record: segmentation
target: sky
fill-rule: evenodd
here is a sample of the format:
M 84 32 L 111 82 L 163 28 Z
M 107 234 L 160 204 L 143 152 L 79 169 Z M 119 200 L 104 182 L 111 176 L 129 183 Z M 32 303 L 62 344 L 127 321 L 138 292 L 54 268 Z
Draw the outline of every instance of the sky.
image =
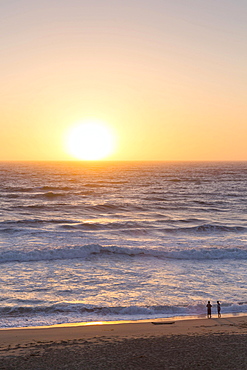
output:
M 65 145 L 72 125 L 90 119 L 104 122 L 114 135 L 116 143 L 114 150 L 107 160 L 156 160 L 167 161 L 180 160 L 184 161 L 205 160 L 247 160 L 247 0 L 68 0 L 9 0 L 0 2 L 1 21 L 0 26 L 0 98 L 0 160 L 68 160 L 72 158 Z

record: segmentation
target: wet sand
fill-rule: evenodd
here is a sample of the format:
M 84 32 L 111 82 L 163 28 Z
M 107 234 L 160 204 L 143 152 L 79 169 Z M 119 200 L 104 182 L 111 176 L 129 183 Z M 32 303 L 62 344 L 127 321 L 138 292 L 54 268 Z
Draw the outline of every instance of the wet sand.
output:
M 156 320 L 156 325 L 150 322 L 104 324 L 100 325 L 86 325 L 82 324 L 42 328 L 0 329 L 0 369 L 90 369 L 208 369 L 247 369 L 247 316 L 221 318 L 166 321 L 162 320 Z

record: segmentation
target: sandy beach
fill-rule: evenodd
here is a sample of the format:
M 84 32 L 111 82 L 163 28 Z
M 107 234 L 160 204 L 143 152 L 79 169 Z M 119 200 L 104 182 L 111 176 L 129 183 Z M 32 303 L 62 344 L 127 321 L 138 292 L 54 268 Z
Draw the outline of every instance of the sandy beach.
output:
M 209 369 L 213 368 L 222 369 L 247 369 L 247 316 L 232 317 L 205 319 L 169 320 L 156 320 L 154 324 L 150 322 L 124 323 L 108 323 L 89 325 L 81 324 L 40 328 L 27 328 L 5 329 L 0 330 L 0 369 L 151 369 L 192 369 L 196 368 Z

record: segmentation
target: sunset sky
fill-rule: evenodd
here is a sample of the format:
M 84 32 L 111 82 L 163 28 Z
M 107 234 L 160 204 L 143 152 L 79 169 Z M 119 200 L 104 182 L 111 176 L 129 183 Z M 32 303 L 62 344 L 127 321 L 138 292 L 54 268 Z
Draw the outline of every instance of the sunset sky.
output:
M 106 159 L 115 160 L 247 160 L 247 4 L 246 0 L 92 0 L 44 0 L 40 1 L 26 0 L 9 0 L 1 3 L 0 42 L 1 47 L 0 70 L 0 93 L 1 97 L 0 114 L 0 160 L 73 160 L 66 147 L 66 141 L 72 126 L 89 119 L 104 122 L 115 138 L 114 152 Z

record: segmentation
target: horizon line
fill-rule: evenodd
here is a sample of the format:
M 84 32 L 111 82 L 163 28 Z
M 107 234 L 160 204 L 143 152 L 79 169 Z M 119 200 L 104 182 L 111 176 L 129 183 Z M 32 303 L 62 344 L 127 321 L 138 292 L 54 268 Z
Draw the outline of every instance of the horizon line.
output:
M 85 163 L 89 164 L 92 163 L 103 163 L 124 162 L 141 162 L 158 163 L 156 162 L 163 163 L 179 162 L 188 163 L 195 162 L 200 163 L 204 162 L 202 163 L 228 162 L 247 162 L 247 159 L 239 160 L 231 160 L 229 159 L 225 160 L 221 159 L 207 160 L 181 160 L 183 159 L 175 160 L 139 160 L 141 159 L 135 160 L 122 160 L 124 159 L 116 160 L 82 160 L 60 159 L 62 160 L 56 159 L 36 159 L 34 160 L 30 159 L 21 160 L 15 159 L 11 160 L 5 159 L 7 160 L 1 160 L 0 158 L 0 163 L 13 162 L 17 163 L 24 162 L 32 163 L 35 162 L 56 162 Z

